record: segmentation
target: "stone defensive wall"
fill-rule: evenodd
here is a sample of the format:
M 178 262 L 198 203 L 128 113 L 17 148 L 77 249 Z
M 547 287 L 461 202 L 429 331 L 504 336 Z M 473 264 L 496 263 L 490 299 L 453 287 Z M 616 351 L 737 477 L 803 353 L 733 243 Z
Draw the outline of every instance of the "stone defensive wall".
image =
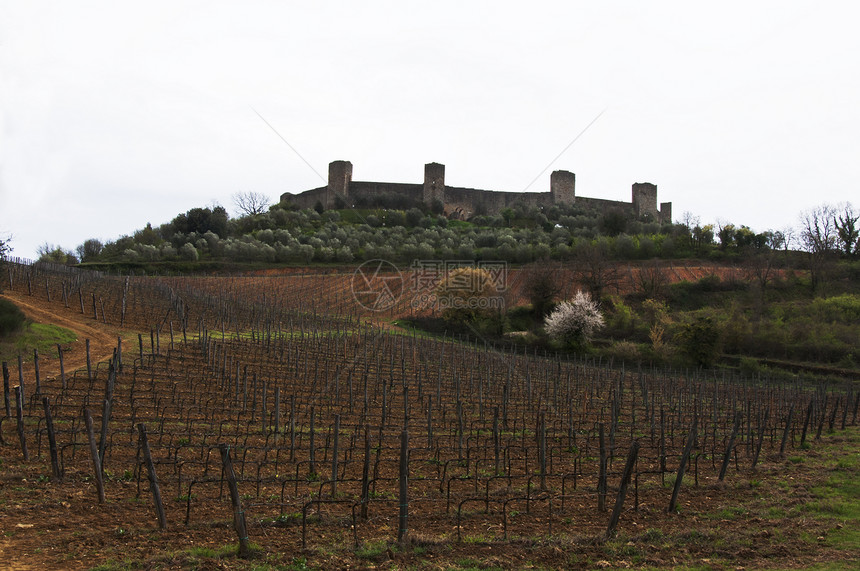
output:
M 300 208 L 314 208 L 320 205 L 325 209 L 386 205 L 398 207 L 409 207 L 424 204 L 436 208 L 441 207 L 448 217 L 466 219 L 476 214 L 498 214 L 504 209 L 520 203 L 527 206 L 548 207 L 557 204 L 576 204 L 602 212 L 617 210 L 635 217 L 647 216 L 661 222 L 672 222 L 672 204 L 668 202 L 657 205 L 657 186 L 650 183 L 633 183 L 631 202 L 575 196 L 575 173 L 560 170 L 551 173 L 550 192 L 509 192 L 447 186 L 445 182 L 445 166 L 438 163 L 427 163 L 423 183 L 401 183 L 352 181 L 352 164 L 348 161 L 335 161 L 329 164 L 329 177 L 327 186 L 304 191 L 298 194 L 284 193 L 280 201 L 291 203 Z

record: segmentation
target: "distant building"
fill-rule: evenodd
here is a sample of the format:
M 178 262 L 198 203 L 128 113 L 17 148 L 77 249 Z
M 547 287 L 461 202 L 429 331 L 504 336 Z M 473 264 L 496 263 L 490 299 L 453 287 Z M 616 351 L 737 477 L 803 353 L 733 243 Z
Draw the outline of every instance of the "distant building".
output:
M 518 202 L 530 206 L 550 206 L 556 204 L 577 204 L 603 211 L 612 209 L 622 211 L 636 217 L 650 215 L 655 221 L 672 222 L 672 202 L 657 204 L 657 186 L 650 183 L 633 183 L 631 202 L 616 201 L 575 196 L 575 173 L 561 170 L 552 172 L 549 192 L 509 192 L 446 186 L 445 181 L 445 166 L 438 163 L 425 164 L 423 183 L 397 183 L 352 181 L 352 162 L 340 160 L 329 163 L 328 185 L 296 194 L 284 193 L 280 200 L 294 204 L 300 208 L 313 208 L 319 203 L 326 209 L 347 208 L 378 203 L 384 200 L 398 200 L 405 204 L 416 204 L 423 203 L 433 208 L 442 209 L 448 217 L 466 219 L 477 213 L 496 214 Z

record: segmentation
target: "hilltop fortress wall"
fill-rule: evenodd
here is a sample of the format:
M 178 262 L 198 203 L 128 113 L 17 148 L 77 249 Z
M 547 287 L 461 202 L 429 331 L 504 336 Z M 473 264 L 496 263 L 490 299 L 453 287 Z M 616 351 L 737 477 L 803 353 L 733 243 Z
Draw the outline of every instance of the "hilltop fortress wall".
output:
M 577 204 L 603 212 L 610 210 L 619 210 L 635 217 L 649 215 L 660 222 L 671 222 L 671 202 L 662 203 L 658 206 L 656 185 L 649 183 L 633 183 L 631 202 L 617 201 L 575 196 L 575 174 L 568 171 L 554 171 L 551 175 L 550 192 L 509 192 L 447 186 L 445 182 L 445 166 L 438 163 L 426 163 L 423 183 L 399 183 L 352 181 L 352 164 L 348 161 L 335 161 L 329 164 L 328 182 L 326 186 L 305 191 L 298 194 L 284 193 L 280 199 L 302 208 L 313 208 L 319 203 L 327 209 L 352 207 L 363 204 L 372 204 L 375 200 L 396 198 L 406 203 L 423 203 L 429 206 L 441 206 L 447 216 L 466 219 L 477 213 L 496 214 L 518 202 L 528 206 L 547 207 L 557 204 Z

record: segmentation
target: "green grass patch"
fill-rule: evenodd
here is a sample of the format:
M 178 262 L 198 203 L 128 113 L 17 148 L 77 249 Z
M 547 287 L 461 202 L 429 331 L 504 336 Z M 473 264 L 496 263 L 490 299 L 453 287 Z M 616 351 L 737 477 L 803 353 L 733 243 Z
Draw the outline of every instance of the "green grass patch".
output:
M 378 562 L 385 558 L 389 549 L 394 550 L 397 548 L 390 546 L 386 541 L 374 541 L 364 543 L 354 551 L 355 556 L 359 558 Z
M 833 561 L 835 562 L 820 563 L 804 568 L 808 571 L 851 571 L 856 570 L 856 562 L 852 561 L 844 562 L 846 561 Z
M 829 475 L 824 483 L 811 489 L 814 499 L 806 502 L 798 509 L 802 513 L 829 524 L 829 529 L 824 535 L 829 546 L 839 549 L 854 550 L 860 543 L 860 454 L 856 454 L 857 446 L 857 430 L 852 430 L 845 433 L 852 436 L 839 452 L 833 451 L 835 455 L 827 454 L 820 469 Z
M 75 333 L 67 329 L 55 325 L 27 322 L 20 331 L 4 338 L 0 342 L 0 360 L 10 363 L 17 363 L 17 357 L 20 353 L 26 361 L 31 361 L 34 349 L 38 350 L 41 359 L 57 359 L 57 353 L 56 344 L 64 345 L 76 341 L 77 337 Z
M 143 564 L 139 561 L 128 559 L 121 561 L 111 561 L 92 567 L 90 571 L 129 571 L 143 569 Z
M 741 506 L 731 506 L 705 515 L 705 517 L 712 519 L 725 520 L 730 520 L 745 516 L 747 513 L 747 509 Z
M 317 568 L 309 566 L 306 558 L 302 557 L 298 557 L 293 559 L 291 563 L 285 567 L 278 567 L 278 569 L 283 569 L 286 571 L 309 571 Z
M 493 542 L 493 537 L 488 535 L 482 534 L 478 534 L 474 535 L 462 535 L 462 542 L 466 544 L 485 544 Z M 511 511 L 509 515 L 513 515 L 515 513 Z
M 228 544 L 220 547 L 194 547 L 184 550 L 163 554 L 148 560 L 139 560 L 125 559 L 121 561 L 109 561 L 92 568 L 92 571 L 128 571 L 142 569 L 165 569 L 169 568 L 196 569 L 220 568 L 224 563 L 213 565 L 212 560 L 222 561 L 238 557 L 238 544 Z M 263 549 L 258 545 L 251 543 L 250 548 L 251 556 L 260 553 Z M 231 568 L 235 567 L 248 568 L 244 565 L 239 565 L 237 560 L 228 564 Z M 308 569 L 308 567 L 288 567 L 288 569 Z M 264 569 L 268 567 L 255 565 L 254 568 Z
M 766 517 L 770 518 L 781 519 L 787 516 L 788 513 L 786 509 L 776 506 L 772 506 L 767 509 L 765 513 Z

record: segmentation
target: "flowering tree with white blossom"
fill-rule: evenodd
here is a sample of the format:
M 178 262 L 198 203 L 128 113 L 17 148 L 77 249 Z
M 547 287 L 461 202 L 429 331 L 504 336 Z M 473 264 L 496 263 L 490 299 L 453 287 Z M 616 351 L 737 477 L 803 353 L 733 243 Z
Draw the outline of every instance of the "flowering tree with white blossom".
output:
M 593 301 L 588 293 L 578 291 L 573 299 L 559 303 L 544 321 L 544 329 L 551 338 L 564 343 L 587 344 L 591 339 L 595 331 L 604 325 L 604 319 L 597 302 Z

